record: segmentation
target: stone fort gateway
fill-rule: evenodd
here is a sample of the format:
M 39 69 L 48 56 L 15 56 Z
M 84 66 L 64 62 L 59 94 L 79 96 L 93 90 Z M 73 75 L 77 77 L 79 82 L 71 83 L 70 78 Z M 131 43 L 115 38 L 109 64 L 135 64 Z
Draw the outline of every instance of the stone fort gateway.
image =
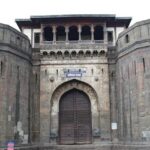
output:
M 14 142 L 17 150 L 115 150 L 150 150 L 150 20 L 138 22 L 129 27 L 131 17 L 117 17 L 111 14 L 106 15 L 100 14 L 98 15 L 62 15 L 40 16 L 32 16 L 28 19 L 16 19 L 16 23 L 20 29 L 20 32 L 8 25 L 0 24 L 0 149 L 4 149 L 9 141 Z

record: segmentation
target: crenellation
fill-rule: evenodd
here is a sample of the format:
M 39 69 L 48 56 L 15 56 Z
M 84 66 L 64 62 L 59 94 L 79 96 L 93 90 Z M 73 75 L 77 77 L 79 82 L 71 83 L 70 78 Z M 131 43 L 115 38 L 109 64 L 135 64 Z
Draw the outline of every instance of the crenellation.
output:
M 28 40 L 28 37 L 24 36 L 26 35 L 22 35 L 18 32 L 20 31 L 15 30 L 11 27 L 6 25 L 1 25 L 3 24 L 0 25 L 1 33 L 0 31 L 1 35 L 1 44 L 5 45 L 3 46 L 8 46 L 8 45 L 12 48 L 13 48 L 18 51 L 22 51 L 29 56 L 30 54 L 31 56 L 31 51 L 30 44 Z M 11 52 L 13 52 L 12 50 Z

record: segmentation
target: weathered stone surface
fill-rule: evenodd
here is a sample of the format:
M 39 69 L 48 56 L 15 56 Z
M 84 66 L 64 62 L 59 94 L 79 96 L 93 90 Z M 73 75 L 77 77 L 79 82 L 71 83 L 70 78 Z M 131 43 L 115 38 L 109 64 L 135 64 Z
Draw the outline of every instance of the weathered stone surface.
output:
M 117 78 L 117 94 L 118 112 L 119 134 L 120 140 L 127 141 L 149 141 L 149 134 L 150 129 L 148 124 L 150 124 L 149 113 L 149 109 L 150 105 L 149 100 L 149 92 L 150 86 L 149 81 L 149 77 L 150 71 L 149 73 L 150 62 L 149 64 L 150 53 L 149 48 L 150 50 L 150 33 L 148 32 L 150 23 L 150 20 L 137 23 L 122 33 L 120 35 L 118 39 L 118 49 L 117 72 L 116 71 Z M 129 39 L 128 43 L 124 42 L 127 34 Z
M 41 43 L 37 49 L 31 49 L 28 38 L 25 35 L 6 25 L 0 24 L 0 112 L 0 145 L 6 145 L 7 141 L 13 140 L 18 147 L 14 148 L 20 150 L 54 150 L 88 150 L 145 150 L 149 150 L 150 134 L 150 91 L 149 93 L 150 85 L 150 50 L 150 20 L 137 23 L 120 34 L 116 45 L 110 46 L 107 42 L 106 32 L 104 32 L 105 43 L 84 42 L 80 41 L 73 43 L 60 43 L 55 41 L 55 43 Z M 92 123 L 92 144 L 88 145 L 59 145 L 59 103 L 62 95 L 72 89 L 77 89 L 84 92 L 90 100 Z M 28 144 L 33 142 L 35 145 Z
M 0 43 L 0 145 L 2 145 L 6 144 L 9 140 L 13 140 L 17 143 L 28 143 L 29 131 L 29 121 L 28 123 L 29 116 L 28 118 L 29 114 L 30 86 L 30 77 L 29 79 L 31 72 L 31 50 L 29 46 L 29 41 L 27 37 L 21 33 L 10 27 L 9 26 L 0 24 L 0 31 L 4 31 L 0 33 L 1 40 Z M 11 40 L 12 36 L 14 36 L 13 39 L 12 38 Z

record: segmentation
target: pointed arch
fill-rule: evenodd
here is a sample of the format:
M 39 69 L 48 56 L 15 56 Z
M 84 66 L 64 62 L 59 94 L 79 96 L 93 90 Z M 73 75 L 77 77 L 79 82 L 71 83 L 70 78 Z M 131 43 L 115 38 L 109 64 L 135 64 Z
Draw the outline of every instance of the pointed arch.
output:
M 96 92 L 92 86 L 85 82 L 83 82 L 79 80 L 74 79 L 63 83 L 62 84 L 57 86 L 53 92 L 50 102 L 50 108 L 51 112 L 50 117 L 50 124 L 51 122 L 50 129 L 50 133 L 52 133 L 56 135 L 58 135 L 59 121 L 59 103 L 61 98 L 63 94 L 70 90 L 75 89 L 79 90 L 85 93 L 86 93 L 89 98 L 91 104 L 91 108 L 92 124 L 92 129 L 99 129 L 99 115 L 100 117 L 99 104 L 98 97 Z

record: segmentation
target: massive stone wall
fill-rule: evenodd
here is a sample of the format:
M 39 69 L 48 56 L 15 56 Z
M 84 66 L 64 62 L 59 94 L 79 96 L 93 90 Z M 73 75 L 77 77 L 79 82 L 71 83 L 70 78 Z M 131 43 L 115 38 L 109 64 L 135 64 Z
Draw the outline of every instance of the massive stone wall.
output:
M 31 136 L 31 141 L 34 143 L 39 143 L 40 139 L 39 140 L 40 134 L 40 53 L 39 49 L 33 49 L 32 58 L 32 75 L 31 84 L 32 89 L 30 90 L 31 94 L 30 97 L 31 95 L 30 107 L 31 105 L 31 111 L 30 116 L 31 120 L 30 124 L 31 134 L 30 132 Z
M 106 141 L 105 142 L 107 146 L 109 140 L 115 141 L 118 137 L 120 143 L 115 145 L 110 144 L 110 149 L 149 149 L 149 145 L 140 145 L 141 143 L 150 141 L 150 110 L 149 112 L 150 102 L 149 100 L 150 96 L 150 70 L 150 20 L 139 22 L 120 34 L 117 43 L 117 57 L 116 54 L 116 47 L 107 47 L 107 45 L 101 44 L 97 44 L 93 45 L 89 44 L 80 44 L 76 43 L 68 45 L 59 44 L 53 45 L 41 45 L 40 49 L 34 49 L 32 54 L 28 38 L 19 32 L 7 25 L 0 24 L 0 144 L 5 145 L 7 141 L 12 140 L 19 144 L 31 142 L 34 143 L 56 143 L 58 138 L 58 131 L 59 125 L 58 121 L 59 105 L 59 101 L 62 94 L 71 89 L 74 88 L 84 91 L 89 97 L 91 102 L 92 120 L 93 143 Z M 77 71 L 82 76 L 68 76 L 69 70 Z M 118 130 L 111 130 L 111 123 L 115 123 L 118 123 Z M 127 142 L 125 146 L 121 141 Z M 38 149 L 38 146 L 33 147 L 33 149 Z
M 5 145 L 9 140 L 14 141 L 17 143 L 28 143 L 29 131 L 29 117 L 28 119 L 29 111 L 29 104 L 30 90 L 29 92 L 31 65 L 31 50 L 29 41 L 27 37 L 11 27 L 3 24 L 0 24 L 0 145 Z
M 150 109 L 149 111 L 150 105 L 150 67 L 150 19 L 145 21 L 139 22 L 129 28 L 125 31 L 120 34 L 118 39 L 118 43 L 117 73 L 116 71 L 117 79 L 117 92 L 118 114 L 118 118 L 119 128 L 118 135 L 120 140 L 127 141 L 141 141 L 143 142 L 150 141 Z

